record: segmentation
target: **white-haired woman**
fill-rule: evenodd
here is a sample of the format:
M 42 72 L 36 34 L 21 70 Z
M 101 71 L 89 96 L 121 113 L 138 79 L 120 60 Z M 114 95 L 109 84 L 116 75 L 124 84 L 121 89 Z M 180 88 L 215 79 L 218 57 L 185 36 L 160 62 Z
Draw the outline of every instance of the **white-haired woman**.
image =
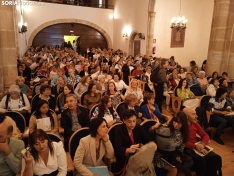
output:
M 11 85 L 8 91 L 9 93 L 5 96 L 3 98 L 0 103 L 0 112 L 6 112 L 7 110 L 11 110 L 20 112 L 25 118 L 26 122 L 26 124 L 27 126 L 29 121 L 29 117 L 30 109 L 31 109 L 29 101 L 26 95 L 21 93 L 21 91 L 18 85 Z
M 206 73 L 203 71 L 199 71 L 199 75 L 198 73 L 199 77 L 198 76 L 197 80 L 200 86 L 203 93 L 205 93 L 207 88 L 208 83 L 209 84 L 207 79 L 205 77 Z
M 139 84 L 137 79 L 132 79 L 129 84 L 129 88 L 128 86 L 126 93 L 125 92 L 125 96 L 129 94 L 135 94 L 137 96 L 138 100 L 138 105 L 140 105 L 143 101 L 143 94 L 142 90 L 138 87 L 138 83 Z
M 25 80 L 24 77 L 20 76 L 17 76 L 16 79 L 16 85 L 18 85 L 21 90 L 21 92 L 27 96 L 27 97 L 32 96 L 33 93 L 31 89 L 25 84 Z
M 13 110 L 17 111 L 28 110 L 26 111 L 30 110 L 30 104 L 28 99 L 26 95 L 21 93 L 21 91 L 18 85 L 11 85 L 8 92 L 10 93 L 5 96 L 4 96 L 1 102 L 0 103 L 0 112 L 4 112 L 8 110 Z

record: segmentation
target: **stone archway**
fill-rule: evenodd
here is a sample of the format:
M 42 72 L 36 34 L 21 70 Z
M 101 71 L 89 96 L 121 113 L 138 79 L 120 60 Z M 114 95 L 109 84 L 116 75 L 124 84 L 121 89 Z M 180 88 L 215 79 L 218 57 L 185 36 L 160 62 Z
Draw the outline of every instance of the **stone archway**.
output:
M 139 32 L 136 30 L 132 31 L 132 32 L 129 38 L 129 54 L 132 55 L 133 55 L 133 50 L 134 52 L 133 48 L 134 44 L 134 39 Z
M 55 24 L 64 23 L 77 23 L 92 27 L 93 28 L 100 32 L 103 35 L 107 42 L 108 48 L 112 48 L 113 45 L 110 37 L 105 30 L 100 27 L 97 25 L 91 22 L 83 20 L 77 19 L 59 19 L 57 20 L 49 21 L 45 23 L 44 23 L 36 28 L 31 34 L 28 40 L 28 45 L 31 46 L 34 38 L 37 34 L 38 32 L 47 27 Z

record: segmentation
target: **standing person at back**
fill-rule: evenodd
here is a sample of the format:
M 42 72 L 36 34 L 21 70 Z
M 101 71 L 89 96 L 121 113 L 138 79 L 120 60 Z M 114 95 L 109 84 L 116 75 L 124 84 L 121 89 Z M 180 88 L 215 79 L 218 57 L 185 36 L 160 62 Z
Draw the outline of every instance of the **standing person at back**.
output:
M 166 83 L 168 82 L 166 73 L 166 69 L 168 66 L 168 61 L 166 59 L 162 59 L 160 65 L 154 69 L 150 77 L 151 83 L 153 81 L 156 94 L 155 102 L 158 106 L 161 113 L 162 111 L 162 103 L 163 99 L 164 83 Z

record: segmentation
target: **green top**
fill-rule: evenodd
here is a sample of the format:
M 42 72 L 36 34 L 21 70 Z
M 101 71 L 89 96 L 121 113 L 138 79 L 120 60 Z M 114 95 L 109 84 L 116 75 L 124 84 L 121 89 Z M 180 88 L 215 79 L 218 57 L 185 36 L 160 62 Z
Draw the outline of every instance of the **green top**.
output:
M 5 156 L 3 152 L 0 152 L 0 176 L 16 176 L 14 175 L 20 173 L 21 169 L 22 160 L 22 156 L 21 151 L 25 148 L 24 146 L 24 142 L 21 140 L 16 139 L 12 138 L 11 138 L 9 143 L 9 147 L 11 151 L 11 153 L 7 156 Z
M 190 98 L 194 96 L 194 94 L 190 89 L 190 88 L 185 89 L 185 92 L 181 92 L 183 91 L 179 88 L 177 88 L 177 92 L 176 92 L 178 97 L 183 98 L 183 99 Z

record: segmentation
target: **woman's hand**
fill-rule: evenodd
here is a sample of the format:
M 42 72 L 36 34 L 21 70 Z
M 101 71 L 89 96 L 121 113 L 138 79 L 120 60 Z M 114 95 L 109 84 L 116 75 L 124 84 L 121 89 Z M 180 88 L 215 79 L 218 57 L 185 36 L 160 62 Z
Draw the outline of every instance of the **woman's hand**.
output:
M 33 158 L 30 152 L 28 151 L 27 150 L 24 156 L 23 156 L 25 160 L 26 164 L 32 164 L 33 160 Z
M 141 145 L 137 144 L 134 144 L 136 145 L 131 145 L 129 149 L 128 147 L 126 150 L 126 153 L 135 153 L 137 149 L 138 150 L 139 150 L 139 146 Z
M 139 112 L 138 115 L 138 117 L 142 118 L 140 117 L 142 117 L 142 113 Z
M 108 135 L 106 135 L 101 139 L 105 142 L 107 142 L 109 140 Z
M 226 115 L 230 113 L 231 112 L 225 111 L 221 111 L 222 116 L 223 115 Z
M 152 105 L 150 105 L 149 108 L 150 110 L 155 111 L 157 109 Z
M 180 157 L 178 157 L 180 156 L 176 157 L 176 160 L 180 163 L 182 163 L 182 161 Z

